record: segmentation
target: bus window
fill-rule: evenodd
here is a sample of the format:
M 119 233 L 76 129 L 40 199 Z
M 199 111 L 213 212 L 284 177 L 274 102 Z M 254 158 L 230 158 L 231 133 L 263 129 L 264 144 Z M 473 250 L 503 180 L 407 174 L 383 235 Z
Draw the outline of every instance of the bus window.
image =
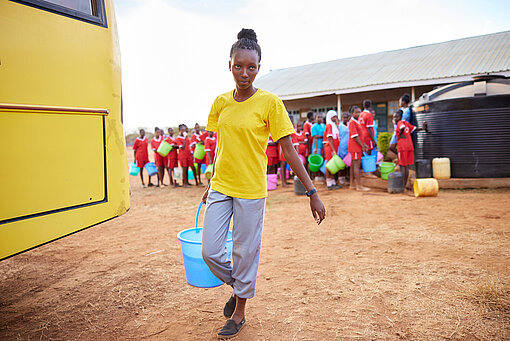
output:
M 80 20 L 106 27 L 106 17 L 104 7 L 104 0 L 11 0 L 13 1 L 44 10 Z
M 45 0 L 48 2 L 67 8 L 81 12 L 91 15 L 96 15 L 96 13 L 93 13 L 92 8 L 92 2 L 96 3 L 95 2 L 94 0 Z

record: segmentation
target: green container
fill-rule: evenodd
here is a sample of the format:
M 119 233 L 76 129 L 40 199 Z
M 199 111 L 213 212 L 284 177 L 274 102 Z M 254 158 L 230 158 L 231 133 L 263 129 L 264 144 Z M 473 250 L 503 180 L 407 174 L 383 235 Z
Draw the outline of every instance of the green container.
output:
M 340 170 L 345 169 L 346 166 L 342 159 L 337 155 L 336 154 L 326 163 L 326 167 L 330 172 L 331 174 L 335 174 Z
M 201 160 L 204 159 L 205 155 L 205 148 L 203 144 L 199 144 L 197 143 L 195 147 L 194 154 L 195 159 Z
M 162 156 L 165 157 L 166 157 L 173 147 L 168 142 L 164 141 L 162 141 L 157 150 L 157 153 Z
M 395 166 L 395 164 L 390 162 L 384 162 L 379 165 L 381 174 L 381 178 L 384 180 L 388 180 L 388 175 L 393 172 L 394 172 Z
M 318 172 L 323 162 L 324 161 L 322 156 L 318 154 L 310 154 L 312 155 L 308 156 L 308 160 L 309 168 L 311 172 Z
M 213 170 L 213 165 L 211 164 L 209 164 L 206 169 L 205 173 L 204 173 L 207 179 L 211 179 Z

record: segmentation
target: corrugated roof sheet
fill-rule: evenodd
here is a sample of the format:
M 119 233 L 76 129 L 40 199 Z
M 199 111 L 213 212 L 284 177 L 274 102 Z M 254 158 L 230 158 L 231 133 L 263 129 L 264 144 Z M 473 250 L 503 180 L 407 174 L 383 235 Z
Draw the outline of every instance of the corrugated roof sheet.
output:
M 390 88 L 396 83 L 400 83 L 451 78 L 488 73 L 494 73 L 510 71 L 510 31 L 461 39 L 439 43 L 336 60 L 301 66 L 275 70 L 257 80 L 256 86 L 272 92 L 282 97 L 309 97 L 314 94 L 334 93 L 343 90 L 360 88 L 377 85 L 383 85 L 378 88 Z

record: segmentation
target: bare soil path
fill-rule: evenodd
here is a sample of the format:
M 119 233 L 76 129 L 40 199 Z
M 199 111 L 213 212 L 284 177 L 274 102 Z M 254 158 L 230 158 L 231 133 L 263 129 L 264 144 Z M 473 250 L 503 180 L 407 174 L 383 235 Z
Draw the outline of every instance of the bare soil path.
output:
M 319 228 L 313 223 L 306 198 L 295 196 L 291 187 L 269 192 L 256 297 L 248 302 L 247 324 L 237 340 L 510 340 L 510 190 L 442 191 L 437 198 L 416 198 L 406 195 L 391 195 L 381 192 L 362 194 L 345 189 L 329 192 L 320 186 L 319 191 L 327 209 L 327 218 Z M 131 177 L 132 202 L 130 212 L 118 218 L 0 262 L 0 340 L 214 340 L 216 331 L 223 325 L 222 308 L 231 293 L 226 286 L 210 289 L 197 289 L 186 284 L 180 247 L 175 234 L 193 226 L 195 210 L 204 188 L 141 188 L 138 177 Z

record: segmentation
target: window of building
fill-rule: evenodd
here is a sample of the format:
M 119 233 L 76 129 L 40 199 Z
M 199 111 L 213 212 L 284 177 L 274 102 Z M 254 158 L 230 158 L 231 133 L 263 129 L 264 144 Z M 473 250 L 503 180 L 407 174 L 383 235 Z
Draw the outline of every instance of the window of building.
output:
M 388 104 L 388 116 L 393 116 L 394 112 L 395 112 L 399 109 L 398 104 L 399 106 L 399 101 L 389 101 Z
M 105 27 L 107 27 L 104 5 L 104 0 L 11 0 L 16 2 L 37 8 L 50 12 L 87 22 Z
M 325 107 L 311 108 L 310 111 L 317 113 L 326 114 L 329 110 L 333 110 L 337 111 L 337 107 L 336 106 L 334 107 Z
M 298 110 L 291 110 L 289 111 L 288 112 L 290 120 L 291 118 L 292 123 L 297 123 L 300 119 L 300 111 Z

